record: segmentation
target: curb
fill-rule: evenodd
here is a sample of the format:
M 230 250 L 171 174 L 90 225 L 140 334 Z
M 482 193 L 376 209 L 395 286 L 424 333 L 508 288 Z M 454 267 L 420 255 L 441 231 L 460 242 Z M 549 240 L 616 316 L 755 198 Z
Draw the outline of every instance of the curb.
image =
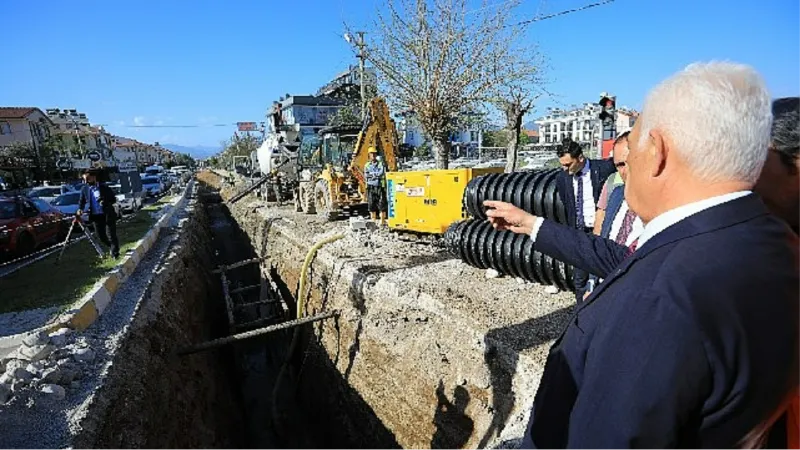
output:
M 189 197 L 187 195 L 194 185 L 194 180 L 190 180 L 180 197 L 173 203 L 165 206 L 168 210 L 159 218 L 151 229 L 136 244 L 133 249 L 129 251 L 119 264 L 101 279 L 97 281 L 87 294 L 73 304 L 71 309 L 61 314 L 53 322 L 38 328 L 14 335 L 0 337 L 0 359 L 18 347 L 26 336 L 43 331 L 49 333 L 64 327 L 79 331 L 83 331 L 94 323 L 108 307 L 114 295 L 133 272 L 157 240 L 161 230 L 171 219 L 175 212 L 183 207 Z

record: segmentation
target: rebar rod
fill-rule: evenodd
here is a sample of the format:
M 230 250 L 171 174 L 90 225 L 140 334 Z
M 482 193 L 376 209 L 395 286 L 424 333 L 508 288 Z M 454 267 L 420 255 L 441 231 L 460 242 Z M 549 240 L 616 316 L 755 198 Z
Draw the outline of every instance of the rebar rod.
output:
M 261 261 L 261 258 L 252 258 L 250 259 L 244 260 L 225 266 L 220 266 L 211 272 L 215 274 L 230 270 L 250 264 L 256 263 Z
M 212 349 L 235 342 L 278 331 L 330 318 L 339 315 L 339 310 L 333 310 L 323 313 L 285 322 L 275 325 L 265 327 L 209 341 L 179 350 L 178 355 L 186 355 Z

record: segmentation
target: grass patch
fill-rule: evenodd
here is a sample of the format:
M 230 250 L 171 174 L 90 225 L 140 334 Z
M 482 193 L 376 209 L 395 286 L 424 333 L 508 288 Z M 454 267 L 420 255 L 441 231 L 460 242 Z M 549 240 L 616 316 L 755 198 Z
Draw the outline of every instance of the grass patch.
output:
M 58 305 L 68 305 L 85 295 L 92 286 L 110 270 L 114 268 L 121 260 L 108 257 L 100 259 L 88 240 L 84 240 L 66 249 L 60 262 L 56 264 L 57 255 L 53 255 L 0 279 L 0 313 L 4 313 Z M 118 221 L 117 231 L 120 247 L 120 254 L 123 255 L 139 241 L 156 222 L 150 214 L 165 204 L 149 205 L 136 213 L 131 219 L 123 223 Z M 157 207 L 148 209 L 151 205 Z

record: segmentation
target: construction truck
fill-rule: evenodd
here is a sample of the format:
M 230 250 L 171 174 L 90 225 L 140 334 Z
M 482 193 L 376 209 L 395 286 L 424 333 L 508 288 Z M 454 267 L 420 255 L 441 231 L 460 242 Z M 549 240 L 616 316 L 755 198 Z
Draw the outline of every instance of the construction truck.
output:
M 397 160 L 398 138 L 394 122 L 390 117 L 388 108 L 383 98 L 377 97 L 369 102 L 366 117 L 361 128 L 351 126 L 329 127 L 321 130 L 317 139 L 304 140 L 301 144 L 298 156 L 298 190 L 295 198 L 298 209 L 310 214 L 315 213 L 323 215 L 327 220 L 335 220 L 341 213 L 366 207 L 366 180 L 363 172 L 367 161 L 369 147 L 375 147 L 389 171 L 397 171 Z

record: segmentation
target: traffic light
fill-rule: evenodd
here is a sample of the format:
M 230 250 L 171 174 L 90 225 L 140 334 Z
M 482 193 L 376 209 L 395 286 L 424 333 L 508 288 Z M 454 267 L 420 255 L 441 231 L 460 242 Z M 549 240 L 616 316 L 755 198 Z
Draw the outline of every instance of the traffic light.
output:
M 602 108 L 602 110 L 599 115 L 599 120 L 604 121 L 607 119 L 614 119 L 615 105 L 615 96 L 610 96 L 604 93 L 605 94 L 601 94 L 601 98 L 598 103 Z

